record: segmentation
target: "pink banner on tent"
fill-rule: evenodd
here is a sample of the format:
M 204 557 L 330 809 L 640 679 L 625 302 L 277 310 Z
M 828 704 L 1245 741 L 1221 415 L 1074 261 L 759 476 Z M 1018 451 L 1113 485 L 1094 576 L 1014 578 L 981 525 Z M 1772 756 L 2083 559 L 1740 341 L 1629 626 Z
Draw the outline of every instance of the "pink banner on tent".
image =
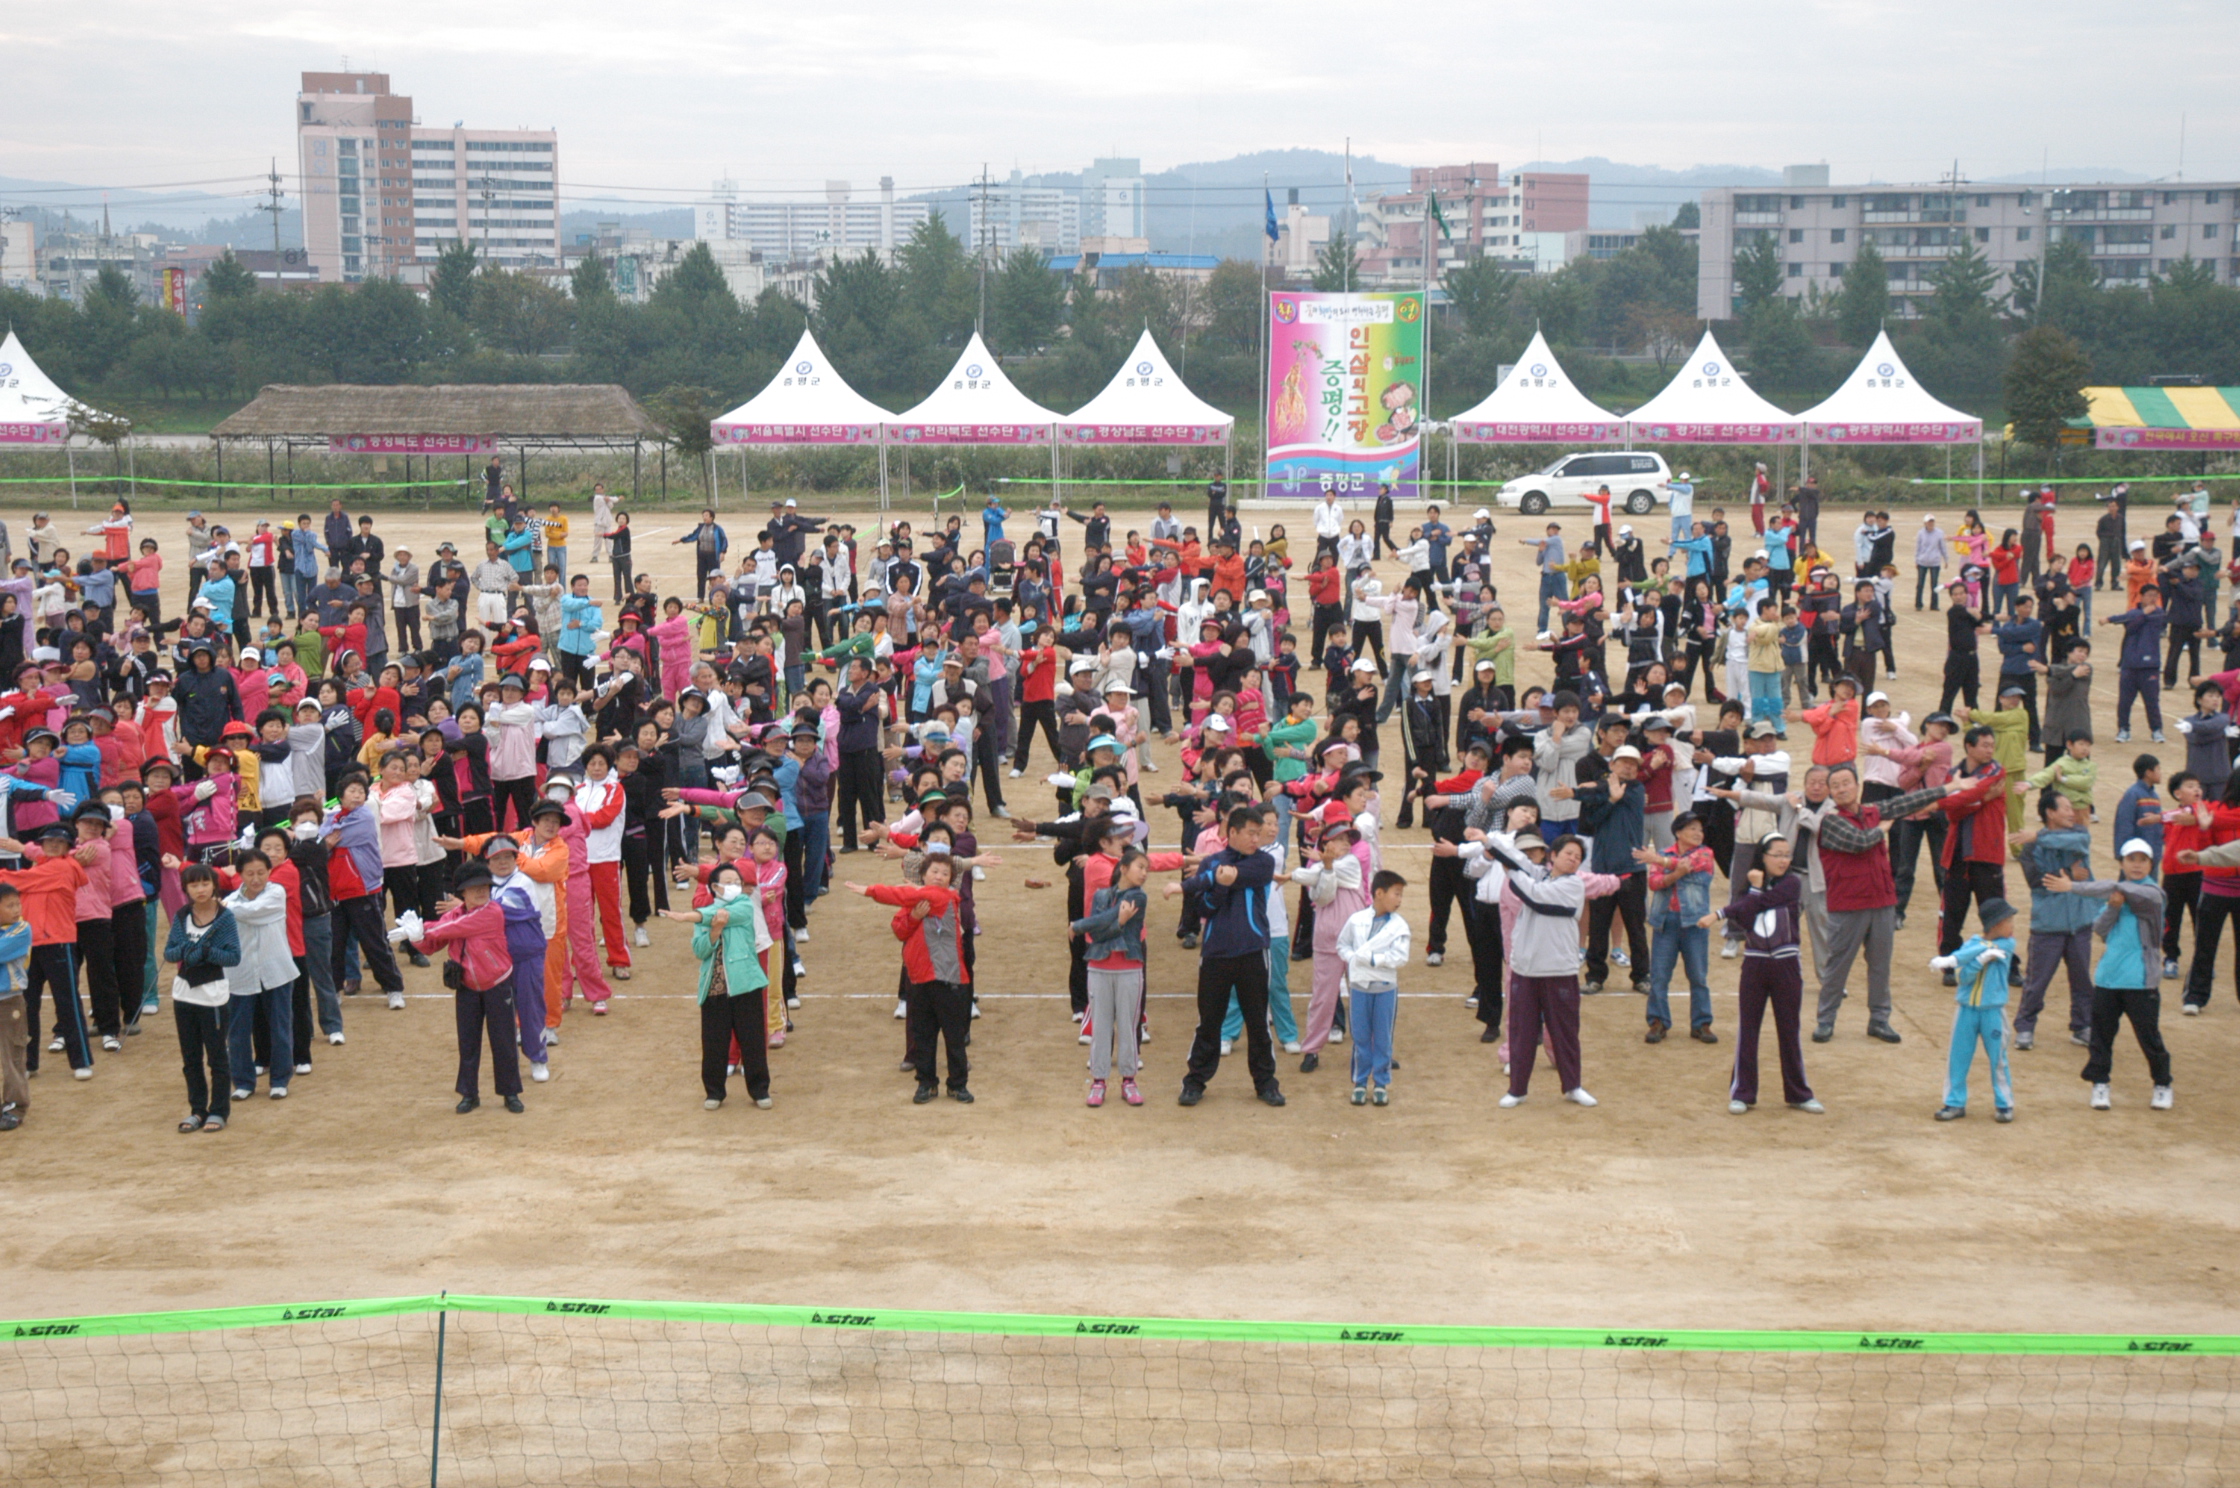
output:
M 355 434 L 329 437 L 329 452 L 343 454 L 473 454 L 492 453 L 497 450 L 497 439 L 486 436 L 424 434 Z
M 62 422 L 40 423 L 0 423 L 0 444 L 61 444 L 67 441 L 68 425 Z
M 1025 445 L 1047 443 L 1050 435 L 1050 426 L 1046 424 L 909 424 L 890 426 L 899 440 L 905 444 L 996 445 Z
M 1467 443 L 1614 443 L 1623 437 L 1623 425 L 1618 422 L 1497 422 L 1461 422 L 1454 425 L 1458 439 Z
M 1111 424 L 1059 424 L 1060 441 L 1071 444 L 1217 445 L 1223 442 L 1229 433 L 1226 426 L 1206 425 Z
M 1807 426 L 1807 436 L 1811 442 L 1829 444 L 1863 444 L 1867 443 L 1922 444 L 1974 442 L 1981 437 L 1981 425 L 1976 423 L 1813 423 Z
M 2101 449 L 2211 450 L 2240 448 L 2240 429 L 2100 427 L 2095 432 L 2095 446 Z
M 715 426 L 714 433 L 717 442 L 729 445 L 856 445 L 878 442 L 878 427 L 870 424 L 720 424 Z
M 1795 442 L 1799 426 L 1792 423 L 1674 423 L 1670 424 L 1628 424 L 1631 439 L 1658 442 L 1709 443 L 1718 444 L 1758 444 Z

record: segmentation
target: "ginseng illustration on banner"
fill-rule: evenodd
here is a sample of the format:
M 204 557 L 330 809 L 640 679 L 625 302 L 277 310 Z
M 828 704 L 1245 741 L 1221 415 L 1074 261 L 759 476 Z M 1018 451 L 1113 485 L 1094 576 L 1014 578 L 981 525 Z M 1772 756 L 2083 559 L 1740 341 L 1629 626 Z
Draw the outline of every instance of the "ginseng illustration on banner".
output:
M 1415 500 L 1420 464 L 1425 318 L 1422 291 L 1348 294 L 1277 293 L 1270 296 L 1268 336 L 1267 476 L 1270 487 L 1287 495 L 1316 493 L 1328 486 L 1347 496 L 1368 496 L 1388 482 L 1399 500 Z

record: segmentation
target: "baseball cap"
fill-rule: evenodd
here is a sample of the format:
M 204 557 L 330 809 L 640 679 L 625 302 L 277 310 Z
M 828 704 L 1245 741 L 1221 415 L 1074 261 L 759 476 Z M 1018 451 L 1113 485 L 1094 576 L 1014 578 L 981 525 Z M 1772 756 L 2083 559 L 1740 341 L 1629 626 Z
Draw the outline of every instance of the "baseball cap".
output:
M 2000 691 L 1999 696 L 2004 697 L 2012 696 L 2017 697 L 2028 697 L 2027 690 L 2019 685 L 2009 685 Z
M 1373 673 L 1377 670 L 1375 663 L 1366 657 L 1356 659 L 1351 668 L 1352 671 Z
M 2151 858 L 2156 856 L 2155 850 L 2144 839 L 2135 837 L 2126 841 L 2119 850 L 2119 857 L 2127 857 L 2135 855 L 2143 855 Z
M 1875 691 L 1868 694 L 1865 699 L 1865 705 L 1870 707 L 1878 703 L 1886 703 L 1890 701 L 1886 693 L 1879 691 Z
M 1639 750 L 1631 745 L 1622 745 L 1614 753 L 1612 757 L 1613 761 L 1626 760 L 1640 761 L 1642 757 Z
M 1670 719 L 1661 715 L 1651 715 L 1643 720 L 1641 727 L 1644 733 L 1655 732 L 1671 733 L 1675 726 Z
M 1766 738 L 1775 737 L 1777 732 L 1771 720 L 1762 718 L 1750 723 L 1747 732 L 1747 738 Z

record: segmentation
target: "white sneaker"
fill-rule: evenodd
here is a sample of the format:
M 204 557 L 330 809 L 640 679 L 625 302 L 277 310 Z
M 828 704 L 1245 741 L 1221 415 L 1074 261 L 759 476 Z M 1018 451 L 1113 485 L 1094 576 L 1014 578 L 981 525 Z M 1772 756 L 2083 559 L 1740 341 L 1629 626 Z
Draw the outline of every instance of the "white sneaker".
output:
M 1346 1040 L 1345 1030 L 1333 1030 L 1326 1041 L 1331 1044 L 1343 1044 Z
M 908 1014 L 906 1002 L 898 1001 L 895 1007 L 893 1016 L 896 1021 L 907 1019 Z
M 975 864 L 972 870 L 973 879 L 977 882 L 985 881 L 986 877 L 984 867 Z
M 2150 1103 L 2151 1108 L 2157 1110 L 2170 1110 L 2173 1106 L 2173 1091 L 2171 1086 L 2155 1086 Z
M 91 1066 L 77 1068 L 73 1070 L 73 1078 L 81 1081 L 90 1080 L 93 1076 L 93 1070 Z
M 1285 1041 L 1282 1047 L 1282 1051 L 1287 1054 L 1300 1054 L 1301 1046 L 1297 1040 Z
M 810 943 L 811 936 L 807 927 L 794 931 L 794 938 L 797 945 Z
M 232 1091 L 232 1100 L 237 1101 L 247 1101 L 253 1097 L 253 1091 L 238 1088 Z
M 388 993 L 387 1004 L 388 1010 L 404 1010 L 406 1006 L 405 994 L 400 990 Z
M 758 1109 L 768 1110 L 772 1108 L 773 1103 L 771 1098 L 766 1096 L 755 1100 L 754 1103 Z
M 1740 1115 L 1747 1114 L 1750 1108 L 1747 1104 L 1739 1100 L 1731 1100 L 1727 1108 L 1730 1114 Z
M 1582 1087 L 1566 1092 L 1566 1098 L 1574 1103 L 1584 1107 L 1594 1107 L 1599 1103 Z
M 981 1015 L 981 1011 L 978 1003 L 973 1003 L 970 1008 L 970 1019 L 975 1020 L 979 1019 Z
M 2111 1110 L 2112 1104 L 2109 1085 L 2105 1083 L 2096 1083 L 2092 1088 L 2090 1103 L 2091 1109 L 2102 1111 Z
M 1023 777 L 1023 770 L 1015 768 L 1008 772 L 1008 778 L 1015 780 Z
M 1511 1093 L 1504 1093 L 1500 1098 L 1498 1104 L 1501 1108 L 1508 1109 L 1521 1105 L 1526 1097 Z
M 116 1036 L 102 1036 L 102 1047 L 105 1052 L 120 1052 L 122 1047 L 121 1042 Z
M 636 947 L 644 948 L 650 946 L 650 941 L 647 930 L 642 924 L 635 928 L 633 943 Z
M 330 1046 L 343 1046 L 346 1040 L 343 1032 L 337 1031 L 326 1036 Z
M 1233 1040 L 1224 1039 L 1220 1041 L 1220 1052 L 1223 1056 L 1227 1056 L 1233 1053 Z
M 532 1081 L 539 1083 L 547 1082 L 550 1078 L 549 1066 L 548 1062 L 531 1062 L 531 1075 Z
M 1093 1036 L 1089 1031 L 1084 1031 L 1077 1036 L 1077 1045 L 1086 1046 L 1093 1044 Z
M 726 1066 L 727 1077 L 737 1077 L 742 1073 L 742 1069 L 740 1065 L 736 1063 L 731 1063 Z
M 48 1052 L 63 1052 L 65 1047 L 65 1041 L 59 1034 L 52 1038 L 48 1047 Z
M 1734 959 L 1737 954 L 1737 942 L 1730 939 L 1722 939 L 1721 959 Z
M 1072 1021 L 1077 1025 L 1082 1024 L 1085 1020 L 1086 1016 L 1085 1012 L 1076 1011 L 1072 1013 Z
M 1631 967 L 1630 959 L 1627 953 L 1621 950 L 1613 949 L 1610 953 L 1610 958 L 1613 964 Z
M 1425 965 L 1430 966 L 1438 966 L 1443 964 L 1444 956 L 1442 952 L 1428 952 L 1425 958 Z
M 801 1006 L 801 999 L 797 996 L 785 998 L 785 1005 L 790 1010 L 798 1010 Z
M 2181 1008 L 2182 1016 L 2198 1016 L 2201 1010 L 2200 1006 L 2189 1003 L 2184 1003 Z
M 712 1111 L 720 1109 L 723 1103 L 721 1099 L 709 1098 L 703 1100 L 703 1110 Z
M 313 1066 L 307 1062 L 298 1063 L 293 1066 L 293 1073 L 297 1075 L 304 1075 L 312 1072 Z
M 1139 1026 L 1139 1046 L 1151 1042 L 1151 1030 L 1147 1022 Z
M 261 1064 L 254 1065 L 254 1073 L 261 1078 L 269 1073 L 268 1066 Z
M 282 1100 L 288 1098 L 288 1087 L 283 1085 L 270 1088 L 268 1097 L 273 1100 Z
M 1825 1107 L 1817 1098 L 1792 1104 L 1791 1109 L 1810 1114 L 1825 1114 Z

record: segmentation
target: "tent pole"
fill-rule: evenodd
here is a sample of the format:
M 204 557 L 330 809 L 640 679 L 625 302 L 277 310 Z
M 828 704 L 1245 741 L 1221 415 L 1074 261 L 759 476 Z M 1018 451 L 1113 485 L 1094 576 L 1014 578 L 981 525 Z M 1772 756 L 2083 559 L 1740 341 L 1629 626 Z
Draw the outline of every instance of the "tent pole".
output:
M 75 473 L 74 448 L 66 442 L 65 447 L 66 457 L 73 509 L 77 509 L 78 501 Z
M 277 504 L 277 458 L 273 441 L 268 437 L 267 443 L 268 455 L 268 489 L 271 499 Z
M 634 439 L 632 464 L 633 482 L 633 502 L 642 501 L 643 490 L 642 467 L 642 439 Z
M 128 488 L 133 500 L 137 501 L 136 478 L 136 437 L 128 433 L 127 440 L 128 472 Z
M 1983 503 L 1983 488 L 1985 469 L 1982 441 L 1979 437 L 1975 455 L 1976 508 L 1980 510 Z

